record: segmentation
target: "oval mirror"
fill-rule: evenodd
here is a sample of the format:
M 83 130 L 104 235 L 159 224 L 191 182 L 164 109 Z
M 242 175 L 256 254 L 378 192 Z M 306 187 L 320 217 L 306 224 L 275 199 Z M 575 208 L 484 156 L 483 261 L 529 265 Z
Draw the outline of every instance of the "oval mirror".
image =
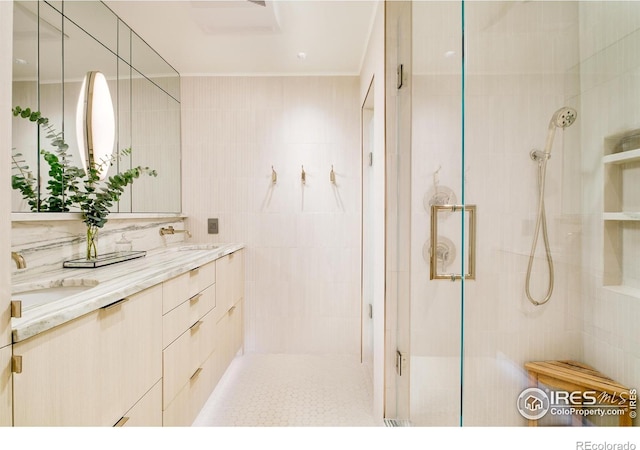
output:
M 106 77 L 100 71 L 89 71 L 85 77 L 81 87 L 76 114 L 76 129 L 81 161 L 84 169 L 95 168 L 101 181 L 105 178 L 108 171 L 113 153 L 113 148 L 115 141 L 115 119 L 113 105 Z

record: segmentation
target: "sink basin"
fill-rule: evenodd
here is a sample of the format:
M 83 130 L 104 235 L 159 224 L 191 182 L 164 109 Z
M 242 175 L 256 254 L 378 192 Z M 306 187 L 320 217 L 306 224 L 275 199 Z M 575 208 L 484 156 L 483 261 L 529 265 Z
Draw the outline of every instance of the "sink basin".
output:
M 22 303 L 22 310 L 27 309 L 56 301 L 76 294 L 87 290 L 98 285 L 98 281 L 89 279 L 74 279 L 72 280 L 56 280 L 44 282 L 19 285 L 14 286 L 12 290 L 12 300 L 20 300 Z

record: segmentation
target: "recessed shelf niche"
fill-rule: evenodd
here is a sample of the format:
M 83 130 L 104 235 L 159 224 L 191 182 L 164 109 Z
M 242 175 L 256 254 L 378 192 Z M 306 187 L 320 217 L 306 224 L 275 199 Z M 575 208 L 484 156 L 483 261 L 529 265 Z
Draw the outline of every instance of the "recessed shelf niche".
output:
M 640 292 L 640 264 L 636 263 L 640 240 L 640 128 L 628 132 L 611 135 L 604 139 L 604 154 L 602 160 L 604 170 L 603 179 L 603 229 L 604 233 L 603 246 L 603 286 L 616 286 L 626 291 Z

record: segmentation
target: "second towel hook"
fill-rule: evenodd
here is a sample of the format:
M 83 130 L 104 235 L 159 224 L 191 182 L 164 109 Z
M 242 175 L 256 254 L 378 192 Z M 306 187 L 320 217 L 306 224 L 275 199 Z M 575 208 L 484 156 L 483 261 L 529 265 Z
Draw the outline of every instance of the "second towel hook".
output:
M 274 166 L 271 166 L 272 170 L 271 179 L 273 184 L 276 184 L 277 180 L 277 174 L 273 167 Z
M 302 184 L 306 184 L 306 173 L 304 169 L 304 166 L 302 166 L 301 173 L 301 180 Z
M 331 168 L 330 177 L 330 181 L 332 184 L 336 184 L 336 178 L 333 166 L 332 164 Z

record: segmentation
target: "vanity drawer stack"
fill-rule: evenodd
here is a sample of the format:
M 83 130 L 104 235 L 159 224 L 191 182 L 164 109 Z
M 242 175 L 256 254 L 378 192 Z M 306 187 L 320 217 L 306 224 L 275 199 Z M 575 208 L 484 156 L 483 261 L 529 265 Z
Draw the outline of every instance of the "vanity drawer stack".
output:
M 214 356 L 217 347 L 216 324 L 216 266 L 214 261 L 163 283 L 163 415 L 163 426 L 190 426 L 215 386 L 216 375 L 219 371 Z

